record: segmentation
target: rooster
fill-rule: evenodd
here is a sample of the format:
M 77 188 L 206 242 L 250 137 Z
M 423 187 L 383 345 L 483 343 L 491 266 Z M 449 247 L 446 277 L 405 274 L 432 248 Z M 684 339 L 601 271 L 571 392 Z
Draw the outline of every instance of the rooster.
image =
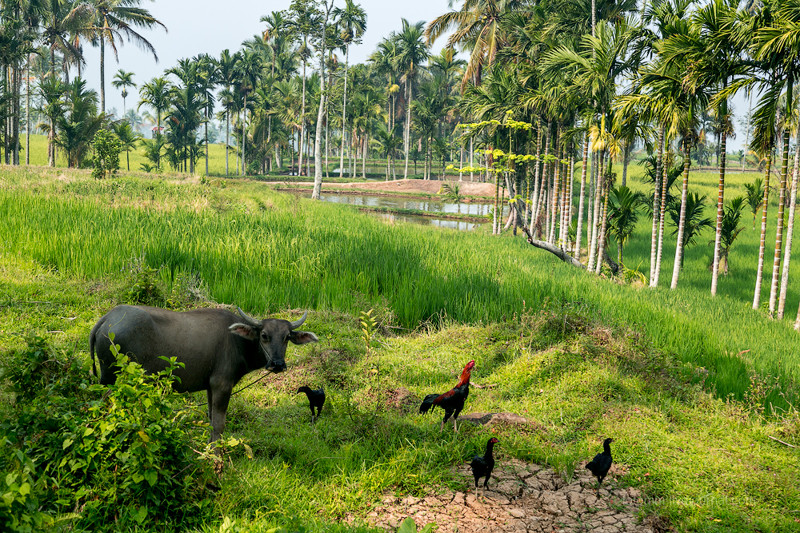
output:
M 495 444 L 499 442 L 497 438 L 493 437 L 487 442 L 485 454 L 483 456 L 477 455 L 474 456 L 470 464 L 475 483 L 476 496 L 479 488 L 479 480 L 481 477 L 485 477 L 484 485 L 484 492 L 488 487 L 488 483 L 492 473 L 495 463 L 493 455 L 493 448 Z
M 301 392 L 305 393 L 308 398 L 312 416 L 311 420 L 312 424 L 318 419 L 325 401 L 325 393 L 323 388 L 313 390 L 307 386 L 302 386 L 297 390 L 296 394 Z M 316 417 L 315 414 L 315 407 L 316 409 Z
M 457 419 L 464 406 L 469 393 L 469 389 L 471 373 L 476 361 L 472 360 L 464 367 L 458 384 L 451 390 L 443 394 L 430 394 L 425 397 L 420 407 L 419 412 L 424 414 L 436 406 L 440 407 L 446 412 L 439 430 L 442 431 L 445 422 L 453 415 L 453 420 L 454 430 L 457 434 Z
M 598 480 L 597 488 L 599 489 L 602 482 L 611 467 L 613 459 L 611 453 L 610 444 L 614 440 L 611 438 L 606 438 L 603 444 L 604 451 L 595 455 L 594 459 L 585 466 L 587 467 Z

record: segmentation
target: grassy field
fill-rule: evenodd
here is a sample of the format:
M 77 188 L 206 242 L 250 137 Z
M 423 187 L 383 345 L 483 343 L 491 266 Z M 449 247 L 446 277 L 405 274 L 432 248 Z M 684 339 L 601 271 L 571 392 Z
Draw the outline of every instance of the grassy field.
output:
M 567 479 L 609 433 L 618 441 L 617 461 L 624 466 L 619 483 L 643 488 L 646 511 L 685 531 L 786 531 L 798 529 L 797 454 L 768 436 L 798 444 L 800 429 L 795 402 L 800 342 L 788 323 L 775 322 L 750 309 L 736 265 L 714 300 L 701 286 L 704 259 L 690 250 L 679 290 L 652 291 L 597 278 L 561 263 L 519 239 L 388 224 L 343 206 L 320 204 L 274 192 L 259 182 L 175 177 L 126 176 L 98 182 L 83 171 L 5 169 L 0 176 L 0 349 L 5 354 L 24 350 L 24 335 L 32 331 L 46 335 L 60 357 L 75 357 L 88 369 L 86 337 L 93 322 L 113 305 L 125 301 L 142 263 L 158 270 L 156 280 L 171 303 L 170 294 L 204 292 L 218 302 L 240 305 L 251 313 L 296 317 L 300 309 L 313 309 L 307 327 L 320 336 L 321 344 L 289 350 L 290 371 L 234 398 L 229 413 L 229 433 L 248 441 L 256 457 L 233 456 L 204 531 L 217 531 L 224 516 L 246 530 L 261 531 L 296 520 L 315 530 L 351 530 L 340 522 L 347 516 L 361 523 L 368 509 L 387 492 L 418 496 L 467 485 L 450 470 L 479 449 L 486 431 L 467 427 L 458 437 L 439 433 L 437 421 L 394 411 L 386 402 L 387 392 L 403 387 L 417 396 L 451 387 L 466 359 L 478 362 L 477 382 L 496 386 L 473 393 L 468 411 L 513 411 L 538 422 L 535 431 L 500 430 L 501 461 L 512 457 L 551 465 Z M 307 407 L 291 394 L 302 381 L 327 386 L 332 404 L 317 427 L 307 425 Z M 379 319 L 378 340 L 368 350 L 360 338 L 358 314 L 372 307 Z M 765 406 L 777 408 L 768 417 L 761 413 Z

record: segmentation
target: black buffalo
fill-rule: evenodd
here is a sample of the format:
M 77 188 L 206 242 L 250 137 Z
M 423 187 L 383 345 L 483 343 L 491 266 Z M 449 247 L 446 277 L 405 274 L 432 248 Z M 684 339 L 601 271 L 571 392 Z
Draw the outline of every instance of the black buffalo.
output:
M 285 352 L 289 341 L 298 345 L 319 341 L 314 333 L 295 330 L 305 321 L 307 314 L 295 322 L 278 319 L 255 320 L 237 308 L 241 317 L 227 310 L 206 308 L 183 312 L 178 312 L 143 306 L 120 305 L 111 310 L 98 321 L 90 333 L 90 348 L 94 372 L 96 376 L 95 351 L 101 367 L 100 383 L 113 384 L 116 379 L 116 361 L 111 351 L 109 333 L 114 332 L 114 343 L 120 346 L 120 352 L 137 362 L 150 374 L 164 369 L 168 363 L 159 357 L 176 357 L 178 362 L 186 365 L 173 373 L 181 379 L 175 386 L 175 390 L 181 392 L 207 391 L 208 407 L 212 428 L 211 441 L 217 440 L 224 429 L 227 408 L 233 387 L 249 372 L 264 368 L 279 372 L 285 369 Z

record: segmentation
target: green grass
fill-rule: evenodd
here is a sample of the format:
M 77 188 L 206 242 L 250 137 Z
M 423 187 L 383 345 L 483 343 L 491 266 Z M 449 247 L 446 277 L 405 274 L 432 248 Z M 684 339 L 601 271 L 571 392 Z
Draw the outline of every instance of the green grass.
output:
M 243 439 L 253 448 L 253 460 L 236 449 L 227 462 L 207 523 L 199 532 L 217 532 L 224 517 L 243 531 L 266 531 L 279 525 L 304 524 L 311 531 L 366 531 L 345 525 L 345 518 L 359 524 L 386 492 L 419 497 L 449 489 L 466 490 L 470 482 L 453 474 L 452 469 L 483 448 L 488 432 L 464 423 L 459 435 L 439 431 L 438 416 L 399 412 L 386 404 L 389 392 L 403 386 L 418 397 L 451 387 L 465 361 L 476 359 L 475 383 L 496 387 L 472 390 L 466 411 L 513 411 L 537 423 L 527 430 L 496 429 L 498 465 L 512 458 L 550 465 L 568 480 L 580 463 L 593 456 L 604 436 L 613 435 L 615 459 L 622 472 L 618 484 L 642 488 L 645 513 L 659 516 L 678 531 L 728 532 L 800 530 L 794 511 L 800 506 L 796 451 L 774 442 L 769 436 L 800 444 L 800 420 L 795 412 L 764 418 L 750 404 L 716 398 L 694 383 L 703 370 L 682 363 L 656 349 L 651 339 L 633 329 L 609 327 L 591 316 L 589 307 L 575 305 L 547 311 L 527 310 L 487 325 L 463 325 L 447 319 L 441 325 L 399 335 L 381 327 L 369 352 L 362 342 L 357 316 L 333 311 L 311 312 L 305 327 L 319 335 L 320 343 L 288 350 L 289 370 L 232 397 L 226 434 Z M 3 253 L 0 259 L 0 353 L 21 349 L 24 335 L 32 330 L 47 336 L 59 357 L 80 357 L 87 369 L 86 334 L 96 318 L 121 299 L 128 274 L 112 272 L 101 278 L 80 277 L 69 271 L 45 268 L 27 259 Z M 293 394 L 299 384 L 325 385 L 329 401 L 319 422 L 312 427 L 304 397 Z M 186 397 L 188 404 L 204 404 L 203 393 Z M 4 392 L 0 416 L 6 415 L 10 400 Z M 386 325 L 386 309 L 378 313 L 379 323 Z M 280 317 L 295 317 L 295 312 L 281 309 Z
M 661 289 L 653 291 L 611 283 L 561 263 L 517 238 L 489 238 L 483 233 L 463 233 L 405 225 L 392 226 L 343 206 L 327 205 L 273 192 L 257 182 L 129 177 L 97 182 L 78 171 L 62 177 L 59 170 L 4 171 L 0 193 L 0 215 L 6 223 L 0 228 L 0 250 L 91 279 L 119 271 L 134 258 L 142 257 L 169 282 L 181 273 L 198 276 L 218 301 L 237 304 L 261 314 L 291 307 L 356 312 L 367 306 L 387 307 L 398 326 L 412 329 L 425 322 L 448 318 L 465 323 L 490 323 L 526 309 L 550 308 L 579 303 L 608 323 L 628 326 L 646 333 L 656 345 L 684 361 L 708 368 L 707 383 L 721 396 L 745 397 L 752 373 L 777 376 L 781 384 L 767 396 L 767 402 L 784 409 L 796 395 L 800 341 L 788 322 L 775 322 L 750 309 L 747 301 L 728 289 L 742 274 L 733 273 L 723 283 L 716 299 L 692 283 L 690 272 L 698 278 L 703 274 L 690 250 L 684 278 L 677 291 Z

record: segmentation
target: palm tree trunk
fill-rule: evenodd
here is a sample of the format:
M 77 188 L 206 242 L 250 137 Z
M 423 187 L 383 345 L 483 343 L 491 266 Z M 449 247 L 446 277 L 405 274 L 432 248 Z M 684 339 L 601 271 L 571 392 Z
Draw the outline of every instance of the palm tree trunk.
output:
M 683 241 L 685 226 L 686 204 L 688 192 L 689 173 L 690 165 L 690 147 L 688 139 L 683 139 L 684 149 L 684 166 L 681 205 L 677 238 L 675 261 L 673 267 L 673 273 L 670 288 L 675 289 L 677 285 L 683 257 Z
M 105 104 L 105 90 L 104 77 L 105 73 L 104 56 L 104 48 L 105 36 L 101 32 L 100 41 L 100 87 L 101 107 L 101 111 L 104 115 L 106 109 Z
M 726 145 L 727 135 L 723 128 L 720 134 L 719 174 L 717 211 L 715 239 L 712 272 L 711 295 L 716 296 L 719 273 L 720 249 L 722 232 L 722 224 L 724 212 L 724 195 L 726 164 Z M 725 120 L 727 113 L 727 107 L 724 101 L 721 105 L 721 120 Z
M 25 151 L 26 155 L 26 165 L 30 165 L 30 133 L 31 131 L 30 122 L 30 55 L 28 53 L 26 67 L 26 147 Z
M 410 77 L 408 77 L 406 85 L 406 113 L 405 134 L 405 144 L 404 148 L 405 152 L 405 160 L 404 179 L 408 178 L 410 143 L 410 126 L 411 116 L 412 94 L 412 82 Z
M 320 102 L 318 112 L 314 146 L 314 156 L 315 166 L 314 171 L 315 177 L 312 195 L 312 199 L 319 200 L 321 195 L 322 173 L 322 159 L 321 146 L 324 116 L 326 95 L 325 94 L 325 81 L 324 60 L 326 56 L 325 45 L 325 40 L 323 39 L 323 44 L 320 56 Z M 327 26 L 327 14 L 322 30 Z
M 306 62 L 303 58 L 302 92 L 301 109 L 300 123 L 301 121 L 301 130 L 299 138 L 299 152 L 298 156 L 299 160 L 297 175 L 299 177 L 302 170 L 303 154 L 305 134 L 305 118 L 306 96 Z
M 757 310 L 760 305 L 761 289 L 765 256 L 765 244 L 767 224 L 768 199 L 769 193 L 769 185 L 771 170 L 771 164 L 772 158 L 770 149 L 768 156 L 765 172 L 761 230 L 760 239 L 759 253 L 755 291 L 754 292 L 753 309 Z
M 542 130 L 541 123 L 541 119 L 537 117 L 536 159 L 534 161 L 534 182 L 532 202 L 532 207 L 530 225 L 530 232 L 533 236 L 535 228 L 539 209 L 540 196 L 541 190 L 540 192 L 541 144 Z M 472 167 L 472 137 L 470 140 L 470 167 Z
M 346 45 L 346 56 L 344 78 L 343 103 L 342 114 L 342 135 L 340 155 L 340 169 L 339 176 L 343 177 L 344 159 L 345 136 L 346 126 L 346 116 L 347 94 L 348 73 L 349 53 L 349 41 Z
M 241 164 L 240 175 L 243 176 L 245 175 L 246 157 L 245 159 L 246 141 L 246 131 L 245 126 L 246 122 L 247 100 L 247 94 L 245 91 L 244 98 L 243 116 L 242 123 L 242 135 L 241 158 Z
M 630 142 L 625 141 L 624 145 L 623 156 L 623 162 L 622 183 L 621 181 L 622 186 L 627 186 L 627 176 L 630 157 Z
M 575 156 L 571 155 L 568 167 L 568 188 L 566 197 L 564 218 L 565 217 L 564 223 L 565 227 L 565 239 L 567 250 L 570 251 L 572 243 L 569 237 L 569 229 L 571 224 L 572 214 L 573 189 L 574 187 L 574 174 Z
M 579 262 L 581 257 L 581 242 L 583 222 L 584 207 L 585 201 L 584 199 L 586 186 L 587 168 L 589 153 L 589 138 L 587 133 L 585 136 L 583 151 L 583 161 L 581 173 L 581 179 L 580 192 L 576 230 L 576 239 L 574 256 Z
M 601 162 L 607 157 L 609 161 L 609 173 L 604 172 L 603 166 L 600 166 L 601 177 L 598 177 L 598 190 L 602 190 L 604 198 L 601 222 L 600 227 L 600 233 L 598 237 L 598 252 L 596 260 L 595 273 L 599 275 L 601 273 L 605 248 L 605 238 L 607 225 L 608 202 L 610 186 L 609 180 L 610 176 L 611 157 L 609 153 L 607 156 L 601 156 Z
M 555 244 L 555 233 L 557 222 L 560 216 L 560 210 L 559 212 L 561 190 L 560 183 L 560 171 L 561 167 L 559 158 L 554 163 L 553 191 L 550 214 L 550 222 L 548 232 L 548 242 L 551 244 Z M 557 157 L 558 157 L 560 148 L 557 143 L 555 151 Z
M 226 110 L 225 117 L 226 115 L 226 132 L 225 155 L 225 174 L 227 178 L 229 174 L 229 149 L 230 141 L 229 143 L 230 132 L 230 128 L 229 111 Z
M 206 120 L 204 125 L 205 155 L 205 176 L 209 176 L 209 154 L 208 131 L 208 107 L 206 107 Z
M 662 258 L 665 226 L 666 204 L 668 189 L 666 162 L 662 158 L 661 171 L 661 198 L 660 205 L 658 239 L 656 263 L 654 273 L 654 281 L 652 285 L 654 287 L 658 286 L 660 275 L 660 270 Z
M 653 220 L 651 234 L 650 271 L 649 284 L 651 288 L 656 286 L 656 278 L 655 273 L 656 263 L 658 232 L 660 208 L 659 204 L 660 198 L 660 188 L 664 186 L 662 182 L 662 173 L 665 129 L 662 124 L 659 129 L 655 172 L 653 206 Z
M 783 157 L 779 193 L 778 212 L 776 224 L 776 236 L 772 278 L 770 290 L 769 311 L 770 316 L 773 316 L 776 308 L 783 238 L 785 202 L 785 198 L 787 185 L 789 152 L 790 130 L 786 127 L 783 134 Z M 788 101 L 791 102 L 791 87 L 788 90 Z
M 592 234 L 590 244 L 589 258 L 587 267 L 591 271 L 596 270 L 596 265 L 602 263 L 602 257 L 598 257 L 597 253 L 598 245 L 598 236 L 600 216 L 600 204 L 603 180 L 602 172 L 604 152 L 600 150 L 596 157 L 597 167 L 597 174 L 595 180 L 595 191 L 593 206 L 593 213 Z
M 796 149 L 790 196 L 790 205 L 788 217 L 786 240 L 784 250 L 783 268 L 781 280 L 780 294 L 778 303 L 777 318 L 782 319 L 784 315 L 785 307 L 785 303 L 788 287 L 789 267 L 792 248 L 793 229 L 796 207 L 798 179 L 798 168 L 800 165 L 800 145 Z

